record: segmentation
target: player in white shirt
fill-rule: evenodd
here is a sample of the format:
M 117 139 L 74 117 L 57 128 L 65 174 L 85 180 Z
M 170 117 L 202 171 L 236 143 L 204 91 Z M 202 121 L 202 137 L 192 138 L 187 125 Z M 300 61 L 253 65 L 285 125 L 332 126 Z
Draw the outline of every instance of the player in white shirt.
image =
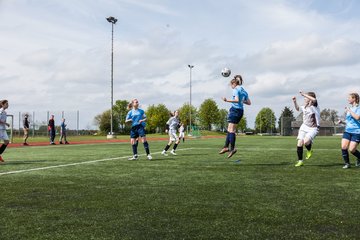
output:
M 165 147 L 161 154 L 165 156 L 169 155 L 165 152 L 171 147 L 172 143 L 176 142 L 175 143 L 170 153 L 173 155 L 177 155 L 175 152 L 175 151 L 177 147 L 180 142 L 179 138 L 177 135 L 177 130 L 179 126 L 180 122 L 179 117 L 179 111 L 175 111 L 174 114 L 174 116 L 170 117 L 170 119 L 166 123 L 169 129 L 167 129 L 169 136 L 169 141 L 167 145 Z
M 305 146 L 307 150 L 305 159 L 309 159 L 312 155 L 312 143 L 319 131 L 320 125 L 320 111 L 316 97 L 316 94 L 313 92 L 303 93 L 301 90 L 300 93 L 304 98 L 304 106 L 298 106 L 295 95 L 292 99 L 294 103 L 295 108 L 298 112 L 300 109 L 303 113 L 303 122 L 299 130 L 297 141 L 298 139 L 297 146 L 298 163 L 294 166 L 298 167 L 303 166 L 303 146 Z
M 6 126 L 8 127 L 11 125 L 6 122 L 7 116 L 7 114 L 5 110 L 7 109 L 9 105 L 7 100 L 1 100 L 0 103 L 0 140 L 3 140 L 4 142 L 0 147 L 0 163 L 3 163 L 4 161 L 1 155 L 5 150 L 7 146 L 9 143 L 9 138 L 6 131 Z

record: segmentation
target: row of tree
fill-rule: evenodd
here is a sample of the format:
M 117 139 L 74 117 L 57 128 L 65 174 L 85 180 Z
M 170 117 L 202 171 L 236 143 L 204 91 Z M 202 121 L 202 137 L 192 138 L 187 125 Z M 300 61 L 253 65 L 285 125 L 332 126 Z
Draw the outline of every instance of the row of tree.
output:
M 189 126 L 190 122 L 190 115 L 191 113 L 192 125 L 205 130 L 212 130 L 225 131 L 227 127 L 227 118 L 228 110 L 224 109 L 220 109 L 213 99 L 205 99 L 198 109 L 186 103 L 177 110 L 180 112 L 180 120 L 185 126 Z M 238 130 L 243 132 L 267 133 L 271 134 L 279 132 L 279 129 L 284 129 L 285 124 L 289 128 L 289 122 L 294 121 L 295 119 L 293 111 L 288 107 L 284 107 L 278 120 L 278 129 L 276 126 L 276 121 L 277 119 L 273 110 L 267 107 L 260 110 L 255 119 L 255 129 L 251 129 L 247 128 L 247 121 L 245 115 L 238 126 Z M 169 119 L 171 111 L 163 104 L 149 106 L 146 112 L 147 118 L 147 131 L 151 133 L 160 133 L 164 132 L 167 120 Z M 125 100 L 117 100 L 113 108 L 113 129 L 115 133 L 126 134 L 130 132 L 130 125 L 125 124 L 125 119 L 129 110 L 127 108 L 129 102 Z M 95 117 L 95 123 L 99 128 L 100 131 L 105 134 L 110 131 L 110 110 L 108 110 Z M 324 109 L 321 113 L 322 120 L 335 122 L 339 118 L 336 110 Z

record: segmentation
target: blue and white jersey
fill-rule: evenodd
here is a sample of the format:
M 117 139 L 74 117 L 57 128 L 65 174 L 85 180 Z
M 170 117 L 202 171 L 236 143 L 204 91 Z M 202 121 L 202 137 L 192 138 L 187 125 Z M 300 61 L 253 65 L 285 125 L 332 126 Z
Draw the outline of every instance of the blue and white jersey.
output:
M 6 124 L 5 124 L 7 119 L 7 115 L 6 111 L 2 108 L 0 108 L 0 130 L 5 130 L 6 128 Z
M 231 103 L 231 106 L 234 108 L 239 109 L 243 109 L 243 102 L 247 100 L 248 100 L 248 94 L 242 86 L 238 85 L 233 89 L 233 93 L 232 100 L 236 100 L 235 99 L 237 96 L 239 101 L 235 103 Z
M 126 120 L 132 119 L 132 127 L 136 126 L 140 124 L 142 124 L 145 128 L 145 122 L 143 122 L 139 123 L 139 121 L 146 118 L 146 116 L 144 110 L 140 109 L 133 109 L 129 111 L 126 117 Z
M 360 134 L 360 120 L 357 120 L 353 118 L 349 112 L 347 112 L 346 117 L 346 123 L 345 132 L 351 133 L 354 134 Z M 353 111 L 355 114 L 360 115 L 360 106 L 355 106 L 357 107 L 350 107 L 351 111 Z

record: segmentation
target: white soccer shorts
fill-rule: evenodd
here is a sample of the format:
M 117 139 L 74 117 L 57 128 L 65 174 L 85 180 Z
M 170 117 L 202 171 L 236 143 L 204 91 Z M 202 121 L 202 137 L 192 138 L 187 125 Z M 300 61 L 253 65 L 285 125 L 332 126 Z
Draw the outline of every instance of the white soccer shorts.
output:
M 7 134 L 6 130 L 0 130 L 0 140 L 9 140 L 8 134 Z
M 171 141 L 178 141 L 179 139 L 176 133 L 176 130 L 169 130 L 169 136 Z
M 300 140 L 304 140 L 306 138 L 311 140 L 312 143 L 318 133 L 319 132 L 318 128 L 312 128 L 307 126 L 303 124 L 302 124 L 299 130 L 298 136 L 297 139 Z

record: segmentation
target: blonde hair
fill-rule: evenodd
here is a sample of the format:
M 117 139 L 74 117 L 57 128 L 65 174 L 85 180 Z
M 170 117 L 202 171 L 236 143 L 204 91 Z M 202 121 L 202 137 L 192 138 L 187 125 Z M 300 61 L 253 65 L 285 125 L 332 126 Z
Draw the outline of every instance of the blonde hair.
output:
M 359 94 L 357 93 L 352 93 L 348 94 L 354 99 L 355 99 L 355 102 L 358 107 L 359 103 Z

